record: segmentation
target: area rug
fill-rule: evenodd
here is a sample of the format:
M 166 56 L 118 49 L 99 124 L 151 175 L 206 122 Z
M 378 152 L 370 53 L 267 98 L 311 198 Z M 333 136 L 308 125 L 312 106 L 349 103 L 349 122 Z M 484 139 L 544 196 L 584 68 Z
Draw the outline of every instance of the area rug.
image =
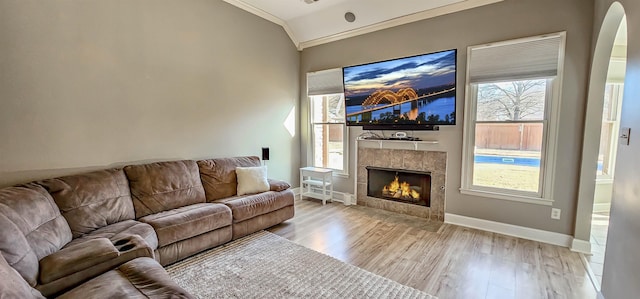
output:
M 167 272 L 180 286 L 199 298 L 424 298 L 435 299 L 436 297 L 410 287 L 401 284 L 294 243 L 269 232 L 261 231 L 192 257 L 167 267 Z

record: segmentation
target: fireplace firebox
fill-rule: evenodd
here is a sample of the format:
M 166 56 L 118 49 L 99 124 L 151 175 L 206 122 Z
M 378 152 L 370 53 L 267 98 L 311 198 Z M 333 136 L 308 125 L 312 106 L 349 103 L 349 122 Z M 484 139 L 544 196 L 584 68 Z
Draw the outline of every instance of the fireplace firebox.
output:
M 430 207 L 431 176 L 430 172 L 384 168 L 367 166 L 367 196 L 418 205 Z

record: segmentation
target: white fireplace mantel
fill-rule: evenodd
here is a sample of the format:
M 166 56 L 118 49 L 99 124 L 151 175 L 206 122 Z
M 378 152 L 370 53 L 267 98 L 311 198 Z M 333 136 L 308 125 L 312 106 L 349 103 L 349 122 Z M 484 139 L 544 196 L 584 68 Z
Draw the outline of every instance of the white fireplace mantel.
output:
M 425 150 L 429 149 L 432 145 L 436 145 L 440 142 L 433 140 L 416 141 L 404 140 L 375 139 L 356 138 L 357 147 L 377 148 L 382 149 L 406 149 L 421 150 Z

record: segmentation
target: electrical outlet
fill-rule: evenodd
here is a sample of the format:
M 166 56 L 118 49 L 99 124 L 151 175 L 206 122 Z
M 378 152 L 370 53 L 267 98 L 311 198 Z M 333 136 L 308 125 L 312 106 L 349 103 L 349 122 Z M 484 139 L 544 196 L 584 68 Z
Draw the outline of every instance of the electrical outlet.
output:
M 553 208 L 551 210 L 551 218 L 554 219 L 559 220 L 561 215 L 561 209 Z

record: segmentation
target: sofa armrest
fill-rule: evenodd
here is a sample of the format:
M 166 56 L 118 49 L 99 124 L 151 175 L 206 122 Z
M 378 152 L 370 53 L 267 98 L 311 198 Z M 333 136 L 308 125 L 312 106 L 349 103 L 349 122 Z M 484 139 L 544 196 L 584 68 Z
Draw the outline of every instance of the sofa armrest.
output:
M 40 283 L 36 287 L 44 296 L 51 297 L 63 291 L 111 270 L 125 263 L 138 257 L 145 257 L 154 258 L 154 252 L 142 237 L 135 235 L 128 235 L 120 239 L 112 240 L 104 238 L 91 239 L 72 245 L 40 260 Z
M 277 191 L 277 192 L 286 190 L 290 188 L 291 187 L 290 184 L 284 181 L 273 179 L 268 179 L 268 182 L 270 187 L 270 191 Z
M 72 246 L 60 250 L 43 258 L 40 262 L 40 283 L 45 284 L 55 280 L 83 270 L 93 266 L 110 260 L 118 257 L 119 251 L 108 238 L 97 238 Z
M 151 258 L 137 258 L 120 266 L 116 269 L 105 273 L 71 290 L 56 298 L 61 299 L 92 299 L 115 298 L 161 298 L 184 299 L 196 298 L 174 282 L 161 265 Z

